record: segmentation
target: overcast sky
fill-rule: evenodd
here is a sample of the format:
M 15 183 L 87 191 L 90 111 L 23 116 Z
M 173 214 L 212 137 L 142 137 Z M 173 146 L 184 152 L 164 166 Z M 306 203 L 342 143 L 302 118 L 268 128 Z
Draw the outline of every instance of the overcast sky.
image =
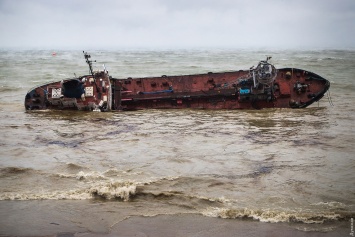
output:
M 298 48 L 355 48 L 355 0 L 0 0 L 0 48 L 77 49 L 168 48 Z

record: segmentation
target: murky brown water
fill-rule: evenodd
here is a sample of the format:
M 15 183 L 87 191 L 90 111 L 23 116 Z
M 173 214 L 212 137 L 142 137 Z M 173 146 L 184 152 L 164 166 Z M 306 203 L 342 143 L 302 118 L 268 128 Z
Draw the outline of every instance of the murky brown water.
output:
M 77 52 L 63 51 L 52 57 L 49 51 L 2 51 L 0 58 L 0 93 L 2 97 L 0 104 L 0 126 L 2 134 L 0 140 L 0 209 L 17 208 L 30 209 L 37 205 L 57 212 L 59 216 L 67 217 L 71 208 L 81 210 L 77 217 L 70 219 L 73 223 L 80 222 L 79 218 L 97 220 L 103 217 L 120 220 L 134 215 L 149 216 L 165 214 L 195 213 L 210 217 L 235 218 L 248 218 L 264 222 L 289 222 L 301 229 L 324 231 L 332 231 L 340 221 L 349 220 L 355 213 L 354 159 L 355 147 L 354 123 L 355 119 L 354 95 L 355 51 L 275 52 L 235 51 L 157 52 L 92 52 L 92 57 L 103 62 L 114 77 L 167 74 L 180 74 L 227 70 L 245 68 L 254 64 L 266 54 L 273 54 L 276 67 L 291 66 L 312 71 L 330 80 L 334 107 L 330 106 L 327 97 L 309 108 L 300 110 L 274 109 L 251 111 L 165 110 L 152 110 L 128 112 L 98 113 L 51 111 L 25 112 L 23 101 L 27 90 L 39 83 L 71 76 L 70 72 L 87 73 L 82 56 Z M 0 223 L 11 223 L 11 214 L 2 215 Z M 8 226 L 0 234 L 10 234 Z

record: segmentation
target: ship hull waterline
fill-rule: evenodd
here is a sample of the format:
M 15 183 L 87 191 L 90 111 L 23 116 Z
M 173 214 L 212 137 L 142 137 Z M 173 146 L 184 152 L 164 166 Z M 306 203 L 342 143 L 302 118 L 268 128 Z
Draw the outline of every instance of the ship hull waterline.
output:
M 27 94 L 25 100 L 25 110 L 44 110 L 48 109 L 102 111 L 117 111 L 151 109 L 181 109 L 185 108 L 196 109 L 253 109 L 276 108 L 304 108 L 321 99 L 329 89 L 331 82 L 316 74 L 305 70 L 294 68 L 282 68 L 277 70 L 265 61 L 261 61 L 265 64 L 262 73 L 270 67 L 270 74 L 265 77 L 267 81 L 255 76 L 261 71 L 251 70 L 243 70 L 227 72 L 172 76 L 167 76 L 117 79 L 110 76 L 106 70 L 75 78 L 67 79 L 42 85 L 32 89 Z

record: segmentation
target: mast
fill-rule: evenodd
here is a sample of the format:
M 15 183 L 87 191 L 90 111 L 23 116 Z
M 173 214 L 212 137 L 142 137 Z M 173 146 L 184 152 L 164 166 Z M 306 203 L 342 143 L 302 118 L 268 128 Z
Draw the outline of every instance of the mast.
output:
M 96 81 L 93 71 L 92 66 L 92 62 L 96 62 L 97 61 L 92 61 L 88 59 L 92 57 L 86 52 L 83 51 L 85 59 L 86 59 L 86 63 L 89 65 L 89 69 L 91 74 L 93 78 L 96 89 L 96 90 L 98 93 L 98 97 L 101 98 L 101 94 L 100 89 L 97 84 Z
M 86 63 L 89 65 L 89 69 L 91 74 L 93 77 L 94 79 L 94 75 L 92 67 L 92 62 L 94 61 L 91 61 L 88 59 L 92 57 L 86 52 L 83 51 L 85 59 L 86 59 Z M 94 62 L 96 62 L 95 60 Z

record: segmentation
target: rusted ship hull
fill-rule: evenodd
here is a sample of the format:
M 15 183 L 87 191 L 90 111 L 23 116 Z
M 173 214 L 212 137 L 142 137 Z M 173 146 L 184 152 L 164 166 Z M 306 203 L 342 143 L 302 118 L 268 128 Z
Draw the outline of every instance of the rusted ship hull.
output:
M 93 75 L 88 75 L 72 79 L 67 79 L 42 85 L 32 89 L 26 94 L 25 101 L 25 106 L 26 110 L 44 110 L 48 109 L 69 110 L 103 111 L 110 111 L 112 102 L 111 101 L 112 97 L 110 81 L 106 72 L 100 72 Z
M 249 88 L 242 89 L 237 83 L 236 79 L 245 76 L 250 71 L 241 71 L 181 76 L 168 76 L 145 78 L 141 78 L 118 80 L 112 80 L 114 98 L 113 103 L 113 109 L 126 109 L 131 110 L 153 108 L 161 109 L 168 108 L 185 108 L 208 109 L 250 109 L 273 108 L 303 108 L 322 98 L 330 86 L 329 82 L 316 74 L 299 69 L 285 68 L 279 70 L 273 85 L 274 87 L 272 93 L 257 93 L 253 94 Z M 307 86 L 299 91 L 296 85 Z M 289 77 L 288 71 L 292 74 Z
M 300 69 L 292 68 L 285 68 L 277 69 L 268 62 L 269 57 L 266 61 L 261 61 L 255 69 L 216 73 L 211 72 L 204 74 L 173 76 L 166 76 L 138 78 L 117 79 L 110 77 L 107 71 L 92 73 L 91 65 L 89 60 L 91 75 L 84 76 L 43 85 L 33 89 L 28 92 L 25 99 L 25 106 L 27 110 L 44 109 L 66 109 L 103 111 L 118 110 L 163 109 L 185 108 L 200 109 L 251 109 L 274 108 L 304 108 L 321 99 L 330 87 L 329 81 L 314 73 Z

